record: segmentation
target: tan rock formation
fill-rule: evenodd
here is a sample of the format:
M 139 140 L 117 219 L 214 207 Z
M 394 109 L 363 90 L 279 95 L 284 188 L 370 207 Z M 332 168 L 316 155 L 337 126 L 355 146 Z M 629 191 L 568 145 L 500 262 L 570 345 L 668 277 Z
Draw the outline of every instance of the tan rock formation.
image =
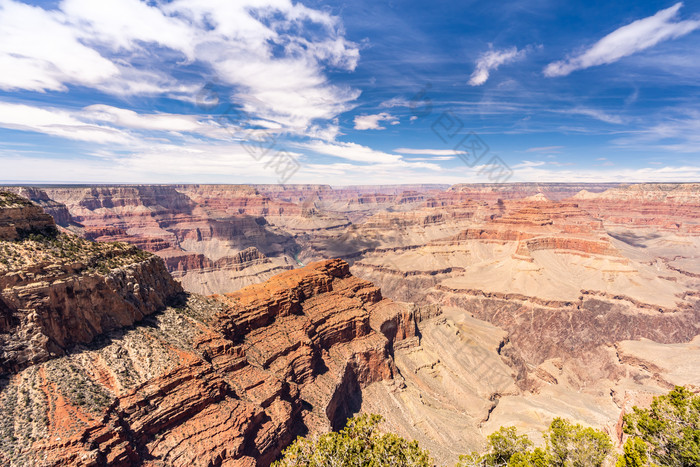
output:
M 56 232 L 56 227 L 52 217 L 45 213 L 41 208 L 26 199 L 9 192 L 0 191 L 0 240 L 7 241 L 13 241 L 24 237 L 30 234 L 52 234 Z

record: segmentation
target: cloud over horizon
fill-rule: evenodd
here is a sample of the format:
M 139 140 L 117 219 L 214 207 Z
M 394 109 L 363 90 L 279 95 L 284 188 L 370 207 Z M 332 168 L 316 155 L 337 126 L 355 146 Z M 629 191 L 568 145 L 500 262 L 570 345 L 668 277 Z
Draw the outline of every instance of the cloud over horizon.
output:
M 0 176 L 15 180 L 72 181 L 126 182 L 281 183 L 269 159 L 287 153 L 299 166 L 289 183 L 318 183 L 338 176 L 345 183 L 490 182 L 478 168 L 497 157 L 515 171 L 510 181 L 549 179 L 580 180 L 584 174 L 594 181 L 625 176 L 687 178 L 698 172 L 667 169 L 699 165 L 700 55 L 693 32 L 700 29 L 700 5 L 671 3 L 661 7 L 631 0 L 595 5 L 580 0 L 538 6 L 543 14 L 527 15 L 521 5 L 508 3 L 476 9 L 464 2 L 452 2 L 448 13 L 415 0 L 402 5 L 364 0 L 345 5 L 307 0 L 48 0 L 0 0 Z M 474 133 L 491 149 L 488 154 L 471 155 L 478 145 Z M 543 67 L 552 76 L 570 75 L 568 79 L 543 79 Z M 603 172 L 598 156 L 615 166 Z M 592 67 L 617 61 L 615 67 Z

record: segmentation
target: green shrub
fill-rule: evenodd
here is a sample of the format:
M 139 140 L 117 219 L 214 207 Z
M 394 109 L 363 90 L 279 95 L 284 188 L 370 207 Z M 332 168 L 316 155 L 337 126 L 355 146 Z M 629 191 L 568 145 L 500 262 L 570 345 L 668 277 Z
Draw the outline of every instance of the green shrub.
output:
M 339 432 L 326 433 L 315 440 L 301 437 L 284 450 L 282 459 L 272 464 L 277 467 L 303 466 L 314 467 L 336 466 L 340 467 L 363 466 L 387 467 L 392 466 L 416 466 L 425 467 L 433 465 L 427 451 L 422 450 L 415 441 L 408 441 L 394 434 L 389 433 L 383 434 L 377 428 L 383 417 L 378 415 L 363 414 L 348 420 L 346 427 Z
M 630 466 L 643 465 L 634 462 L 644 462 L 647 454 L 655 464 L 672 467 L 687 467 L 700 465 L 700 397 L 683 387 L 677 386 L 669 394 L 655 397 L 648 409 L 633 408 L 633 412 L 624 416 L 624 432 L 630 435 L 634 441 L 629 440 L 625 445 L 625 453 L 618 462 L 618 466 Z
M 552 465 L 564 467 L 597 467 L 602 466 L 604 461 L 612 449 L 612 443 L 607 434 L 589 427 L 585 428 L 578 424 L 574 425 L 567 420 L 555 417 L 545 435 L 548 449 L 552 457 Z
M 616 467 L 644 467 L 648 465 L 647 445 L 639 438 L 635 437 L 629 437 L 624 445 L 624 454 L 620 455 L 616 463 Z
M 486 453 L 480 454 L 474 452 L 466 456 L 461 456 L 458 467 L 494 467 L 498 466 L 519 467 L 596 467 L 601 466 L 612 451 L 612 443 L 607 435 L 601 431 L 573 424 L 565 419 L 555 418 L 544 435 L 547 442 L 546 449 L 540 448 L 530 450 L 532 444 L 526 435 L 518 435 L 515 427 L 502 427 L 488 437 Z

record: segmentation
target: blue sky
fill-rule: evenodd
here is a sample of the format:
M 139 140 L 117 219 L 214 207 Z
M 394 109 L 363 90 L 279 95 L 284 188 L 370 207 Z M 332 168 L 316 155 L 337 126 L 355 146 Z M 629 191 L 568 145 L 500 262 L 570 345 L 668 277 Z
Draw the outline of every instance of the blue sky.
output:
M 700 2 L 560 2 L 541 0 L 502 2 L 439 1 L 341 2 L 270 0 L 200 0 L 196 1 L 80 0 L 29 2 L 0 1 L 0 182 L 198 183 L 327 183 L 335 185 L 381 183 L 447 183 L 517 181 L 595 182 L 600 181 L 699 181 L 700 171 Z

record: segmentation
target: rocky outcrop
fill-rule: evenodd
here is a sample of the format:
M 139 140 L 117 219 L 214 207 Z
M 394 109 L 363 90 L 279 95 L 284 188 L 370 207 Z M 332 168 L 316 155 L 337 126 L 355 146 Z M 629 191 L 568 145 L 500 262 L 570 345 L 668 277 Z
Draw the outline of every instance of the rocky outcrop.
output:
M 18 371 L 25 367 L 62 354 L 73 345 L 88 342 L 103 332 L 127 326 L 164 307 L 167 300 L 182 291 L 169 275 L 160 259 L 124 244 L 96 244 L 65 234 L 58 234 L 52 219 L 39 207 L 20 199 L 9 203 L 6 195 L 4 206 L 0 208 L 0 218 L 6 227 L 5 232 L 15 231 L 13 235 L 6 235 L 0 245 L 3 257 L 0 268 L 0 373 Z M 35 234 L 24 239 L 28 231 Z
M 572 183 L 510 183 L 506 184 L 459 184 L 451 186 L 448 191 L 456 193 L 466 194 L 473 199 L 494 202 L 498 199 L 521 199 L 541 194 L 548 199 L 558 201 L 572 196 L 582 190 L 586 190 L 590 192 L 599 192 L 619 186 L 619 183 L 580 184 Z
M 269 281 L 206 300 L 194 297 L 126 331 L 69 355 L 22 370 L 5 394 L 38 386 L 48 391 L 31 402 L 47 412 L 47 436 L 17 457 L 39 465 L 139 465 L 159 462 L 168 465 L 269 465 L 297 435 L 339 428 L 361 406 L 363 389 L 375 382 L 395 378 L 396 369 L 392 356 L 394 343 L 417 336 L 417 322 L 440 312 L 436 307 L 422 309 L 383 298 L 377 286 L 350 275 L 348 264 L 341 260 L 328 260 L 277 275 Z M 58 417 L 59 406 L 62 413 L 73 413 L 78 423 L 66 425 Z M 82 401 L 95 401 L 96 407 L 86 411 Z M 65 379 L 78 378 L 78 382 L 64 386 Z M 8 416 L 26 417 L 21 410 Z M 5 404 L 3 410 L 16 410 Z
M 610 224 L 636 228 L 653 227 L 668 231 L 694 235 L 700 234 L 700 184 L 638 184 L 627 185 L 609 189 L 601 193 L 592 193 L 584 189 L 572 197 L 581 207 Z
M 56 227 L 52 218 L 43 211 L 40 207 L 21 197 L 9 192 L 0 191 L 0 241 L 11 241 L 20 239 L 30 234 L 39 234 L 52 235 L 56 233 Z
M 589 255 L 597 255 L 621 257 L 621 254 L 608 241 L 599 241 L 576 238 L 538 237 L 520 243 L 516 254 L 524 255 L 531 252 L 541 250 L 552 250 L 568 252 L 577 252 Z
M 3 285 L 0 296 L 6 310 L 6 323 L 0 335 L 0 370 L 15 372 L 27 366 L 64 354 L 67 349 L 78 343 L 88 343 L 98 335 L 107 331 L 128 326 L 148 315 L 165 307 L 168 300 L 181 292 L 181 288 L 168 274 L 159 258 L 152 256 L 144 259 L 135 258 L 133 263 L 101 272 L 80 263 L 43 265 L 9 276 L 0 276 L 0 281 Z M 49 267 L 51 274 L 41 274 Z
M 237 283 L 258 282 L 268 277 L 270 269 L 277 271 L 292 261 L 286 254 L 297 249 L 291 236 L 270 227 L 263 216 L 301 216 L 303 209 L 295 204 L 272 199 L 247 186 L 188 185 L 184 186 L 129 185 L 123 186 L 75 187 L 45 187 L 50 198 L 66 205 L 77 225 L 70 229 L 88 239 L 99 241 L 124 241 L 163 257 L 169 271 L 177 274 L 191 291 L 203 293 L 232 291 L 241 286 Z M 275 264 L 265 268 L 254 267 L 267 262 L 263 259 L 248 261 L 249 248 L 255 248 L 263 255 L 272 257 Z M 228 283 L 236 283 L 230 288 L 219 288 Z
M 191 270 L 218 269 L 223 269 L 233 271 L 241 271 L 251 266 L 269 263 L 272 263 L 264 254 L 254 247 L 250 247 L 231 256 L 222 257 L 214 262 L 202 254 L 173 254 L 164 257 L 165 264 L 171 272 L 177 275 Z
M 31 201 L 41 207 L 46 214 L 50 215 L 58 226 L 67 227 L 74 223 L 69 211 L 65 205 L 50 198 L 46 192 L 42 189 L 28 186 L 21 186 L 17 187 L 6 187 L 7 190 Z
M 580 254 L 587 256 L 597 255 L 617 257 L 622 256 L 611 243 L 600 221 L 591 217 L 575 203 L 555 203 L 540 197 L 535 199 L 504 203 L 504 209 L 508 209 L 504 215 L 493 215 L 491 220 L 484 225 L 470 228 L 447 240 L 448 243 L 457 244 L 470 240 L 477 240 L 483 242 L 518 242 L 515 257 L 522 260 L 532 261 L 531 253 L 535 251 L 550 250 Z

